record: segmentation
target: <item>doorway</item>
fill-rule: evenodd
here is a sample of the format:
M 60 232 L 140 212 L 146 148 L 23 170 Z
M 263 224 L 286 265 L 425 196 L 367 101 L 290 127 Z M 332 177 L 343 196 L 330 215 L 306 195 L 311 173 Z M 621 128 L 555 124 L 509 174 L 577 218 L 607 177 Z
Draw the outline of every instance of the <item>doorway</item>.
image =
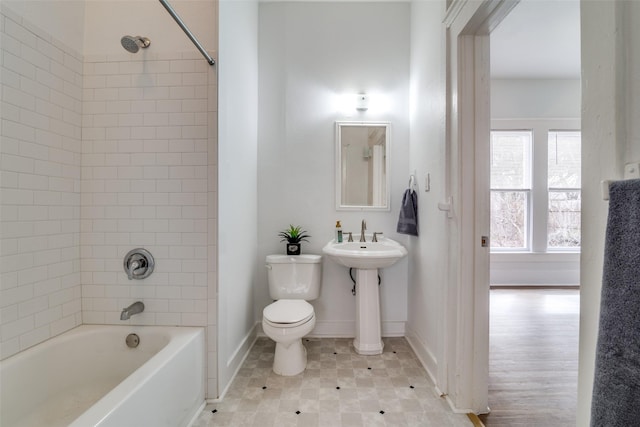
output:
M 447 329 L 444 350 L 446 362 L 449 368 L 445 382 L 449 398 L 456 409 L 479 413 L 488 413 L 489 319 L 489 247 L 485 244 L 490 231 L 489 204 L 490 172 L 488 163 L 490 130 L 490 34 L 517 5 L 519 1 L 493 2 L 488 0 L 480 2 L 455 1 L 450 4 L 444 20 L 447 32 L 447 155 L 449 192 L 456 218 L 448 229 L 450 245 L 448 273 L 449 285 L 446 296 L 447 306 L 457 308 L 446 313 Z
M 522 423 L 541 425 L 574 425 L 577 396 L 581 187 L 580 80 L 580 22 L 578 1 L 521 1 L 490 34 L 491 56 L 491 92 L 490 183 L 491 215 L 489 395 L 488 402 L 491 412 L 482 419 L 488 427 Z

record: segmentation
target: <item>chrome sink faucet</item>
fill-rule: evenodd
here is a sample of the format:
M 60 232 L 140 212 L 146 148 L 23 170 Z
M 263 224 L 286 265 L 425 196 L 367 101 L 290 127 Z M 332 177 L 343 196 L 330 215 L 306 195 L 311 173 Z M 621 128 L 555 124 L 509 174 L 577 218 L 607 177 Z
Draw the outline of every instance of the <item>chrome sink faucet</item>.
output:
M 121 313 L 120 320 L 129 320 L 130 316 L 140 313 L 144 311 L 144 304 L 140 301 L 138 301 L 123 309 Z
M 363 218 L 361 225 L 361 229 L 360 242 L 366 242 L 365 236 L 366 226 L 366 222 Z

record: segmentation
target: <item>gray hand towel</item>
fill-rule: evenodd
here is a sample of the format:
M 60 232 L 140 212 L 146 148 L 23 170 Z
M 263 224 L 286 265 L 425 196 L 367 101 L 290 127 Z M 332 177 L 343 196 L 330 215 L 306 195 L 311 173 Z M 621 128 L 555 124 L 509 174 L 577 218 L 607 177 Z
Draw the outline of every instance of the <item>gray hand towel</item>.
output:
M 418 213 L 417 194 L 413 189 L 409 188 L 404 193 L 397 226 L 397 232 L 399 233 L 418 236 Z
M 626 427 L 636 425 L 640 422 L 640 180 L 625 180 L 611 183 L 608 221 L 606 234 L 599 332 L 596 350 L 596 361 L 591 416 L 591 427 Z

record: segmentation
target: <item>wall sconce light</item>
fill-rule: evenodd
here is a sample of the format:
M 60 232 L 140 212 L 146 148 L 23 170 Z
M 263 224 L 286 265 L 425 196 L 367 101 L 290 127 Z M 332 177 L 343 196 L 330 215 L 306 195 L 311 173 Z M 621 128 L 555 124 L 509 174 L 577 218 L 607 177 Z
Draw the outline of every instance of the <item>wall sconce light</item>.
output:
M 356 110 L 361 111 L 367 111 L 369 107 L 369 96 L 365 94 L 361 93 L 356 95 Z
M 382 98 L 377 94 L 371 95 L 363 93 L 349 93 L 337 94 L 335 97 L 335 109 L 345 116 L 349 117 L 360 112 L 364 112 L 371 109 L 377 113 L 380 106 L 379 104 L 385 105 L 385 103 L 379 99 Z

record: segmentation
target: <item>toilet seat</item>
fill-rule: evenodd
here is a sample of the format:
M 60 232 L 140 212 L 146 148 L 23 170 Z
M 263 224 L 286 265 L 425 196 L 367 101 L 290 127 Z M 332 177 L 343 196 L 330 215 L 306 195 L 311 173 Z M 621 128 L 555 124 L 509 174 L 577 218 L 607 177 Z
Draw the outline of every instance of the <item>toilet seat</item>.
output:
M 274 327 L 285 328 L 292 328 L 307 323 L 314 315 L 314 307 L 305 300 L 297 300 L 281 299 L 265 307 L 263 311 L 263 320 Z

